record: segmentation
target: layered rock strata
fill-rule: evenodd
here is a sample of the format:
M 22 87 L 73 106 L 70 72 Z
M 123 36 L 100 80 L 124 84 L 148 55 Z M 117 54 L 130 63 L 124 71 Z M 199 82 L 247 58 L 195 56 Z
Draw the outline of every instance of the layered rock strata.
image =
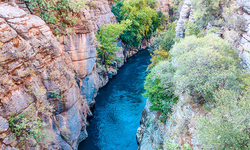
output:
M 77 84 L 74 66 L 69 55 L 63 51 L 59 43 L 43 20 L 36 16 L 28 14 L 23 10 L 4 3 L 0 3 L 0 84 L 0 149 L 15 149 L 16 141 L 11 138 L 11 129 L 8 123 L 8 118 L 11 114 L 15 116 L 24 112 L 29 112 L 30 108 L 34 106 L 39 109 L 40 104 L 50 102 L 52 107 L 45 107 L 52 113 L 51 117 L 40 114 L 44 121 L 49 124 L 46 128 L 46 133 L 52 137 L 49 142 L 48 149 L 77 149 L 78 143 L 87 137 L 86 128 L 86 120 L 88 109 L 87 101 L 82 98 L 81 93 Z M 52 92 L 60 92 L 61 100 L 52 96 Z

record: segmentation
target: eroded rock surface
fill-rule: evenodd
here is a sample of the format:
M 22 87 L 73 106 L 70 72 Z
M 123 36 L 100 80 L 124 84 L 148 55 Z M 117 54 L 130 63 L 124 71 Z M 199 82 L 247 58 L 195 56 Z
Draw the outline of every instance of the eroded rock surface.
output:
M 161 149 L 168 150 L 165 147 L 166 142 L 171 143 L 182 145 L 184 144 L 188 144 L 195 150 L 199 150 L 203 148 L 198 144 L 195 133 L 196 129 L 195 128 L 196 120 L 201 116 L 203 116 L 207 113 L 203 110 L 202 105 L 195 102 L 190 96 L 184 94 L 179 96 L 179 101 L 176 105 L 172 114 L 166 122 L 161 122 L 159 118 L 160 114 L 152 111 L 148 108 L 152 105 L 148 101 L 142 113 L 141 120 L 141 125 L 137 131 L 137 140 L 139 144 L 139 150 L 152 150 L 160 148 Z
M 15 141 L 9 140 L 11 136 L 11 130 L 6 122 L 7 118 L 11 115 L 16 115 L 29 110 L 31 106 L 41 106 L 37 104 L 49 102 L 54 105 L 48 109 L 53 113 L 51 117 L 44 115 L 41 115 L 45 122 L 49 124 L 46 128 L 46 133 L 52 137 L 49 146 L 50 149 L 77 149 L 78 143 L 86 137 L 86 120 L 88 109 L 87 101 L 82 98 L 81 93 L 76 81 L 75 69 L 70 56 L 62 50 L 59 43 L 43 20 L 36 16 L 28 14 L 23 10 L 4 3 L 0 3 L 0 88 L 0 118 L 1 122 L 0 127 L 0 146 L 3 149 L 14 149 Z M 54 92 L 59 92 L 62 98 L 58 99 L 50 95 Z M 5 140 L 2 144 L 1 139 Z

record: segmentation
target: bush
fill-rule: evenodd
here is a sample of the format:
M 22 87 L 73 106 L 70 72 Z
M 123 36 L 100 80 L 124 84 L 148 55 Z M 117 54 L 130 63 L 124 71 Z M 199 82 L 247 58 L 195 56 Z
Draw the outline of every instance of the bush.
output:
M 168 23 L 167 27 L 167 31 L 166 31 L 162 33 L 163 32 L 158 32 L 154 38 L 150 47 L 149 46 L 149 50 L 152 54 L 154 50 L 159 49 L 159 45 L 160 46 L 165 50 L 168 51 L 172 48 L 172 44 L 173 46 L 175 42 L 175 37 L 176 35 L 175 30 L 176 24 L 174 23 Z
M 198 37 L 202 35 L 201 34 L 200 30 L 196 24 L 195 23 L 190 21 L 186 21 L 184 25 L 185 29 L 185 36 L 189 36 L 194 35 Z
M 150 58 L 151 63 L 148 67 L 147 70 L 151 69 L 152 68 L 156 65 L 161 61 L 166 60 L 169 56 L 168 52 L 165 50 L 161 48 L 161 47 L 160 45 L 158 50 L 157 48 L 153 53 L 152 55 L 151 53 L 151 60 Z
M 237 79 L 238 79 L 237 75 L 240 71 L 236 68 L 239 61 L 236 50 L 232 47 L 230 45 L 227 41 L 213 35 L 209 35 L 203 38 L 196 38 L 195 36 L 191 36 L 184 39 L 179 43 L 171 50 L 170 54 L 172 58 L 172 62 L 173 66 L 176 71 L 173 78 L 173 82 L 176 88 L 175 92 L 177 95 L 183 92 L 193 95 L 201 96 L 205 98 L 210 95 L 213 91 L 217 89 L 221 86 L 226 86 L 230 88 L 236 85 Z
M 146 80 L 144 86 L 146 90 L 146 92 L 142 95 L 149 98 L 147 99 L 153 104 L 150 108 L 151 110 L 156 111 L 160 111 L 162 112 L 162 116 L 166 119 L 166 118 L 171 112 L 172 105 L 176 102 L 176 100 L 174 96 L 173 98 L 174 92 L 174 86 L 172 82 L 172 79 L 174 74 L 174 70 L 171 65 L 172 64 L 168 61 L 162 61 L 150 70 L 150 73 L 147 75 Z
M 250 123 L 249 125 L 250 111 L 249 109 L 250 105 L 250 101 L 249 92 L 245 92 L 241 97 L 238 92 L 233 91 L 229 90 L 221 89 L 219 91 L 215 92 L 214 97 L 216 104 L 216 108 L 211 111 L 208 115 L 199 119 L 196 126 L 197 132 L 197 136 L 204 149 L 213 149 L 217 150 L 224 149 L 249 149 L 250 145 Z
M 51 138 L 49 134 L 45 132 L 45 128 L 49 125 L 43 121 L 38 115 L 39 114 L 44 114 L 48 116 L 49 116 L 53 115 L 49 112 L 48 108 L 52 106 L 47 102 L 39 105 L 38 106 L 38 110 L 33 103 L 32 105 L 31 103 L 30 109 L 27 111 L 20 114 L 16 114 L 9 116 L 8 120 L 10 128 L 15 138 L 18 142 L 17 146 L 21 149 L 29 149 L 32 147 L 37 147 L 37 146 L 42 148 L 47 146 L 50 138 Z
M 55 30 L 55 33 L 59 35 L 69 34 L 69 33 L 65 31 L 64 33 L 60 32 L 61 30 L 65 30 L 65 28 L 70 28 L 75 25 L 76 25 L 79 19 L 78 20 L 79 17 L 77 16 L 81 8 L 82 8 L 86 5 L 85 4 L 84 0 L 25 0 L 26 3 L 27 1 L 31 10 L 36 7 L 39 8 L 38 12 L 36 13 L 40 13 L 40 17 L 43 18 L 48 25 Z
M 111 10 L 114 15 L 115 15 L 118 22 L 121 22 L 122 18 L 121 14 L 120 16 L 121 8 L 123 5 L 124 0 L 120 1 L 119 1 L 115 3 L 115 6 L 112 6 L 112 10 Z
M 210 24 L 217 26 L 225 26 L 228 28 L 232 28 L 239 31 L 244 29 L 245 27 L 245 20 L 234 12 L 240 7 L 236 6 L 235 5 L 235 1 L 231 0 L 191 0 L 191 5 L 193 6 L 194 12 L 194 16 L 196 24 L 201 28 L 205 28 L 209 22 Z

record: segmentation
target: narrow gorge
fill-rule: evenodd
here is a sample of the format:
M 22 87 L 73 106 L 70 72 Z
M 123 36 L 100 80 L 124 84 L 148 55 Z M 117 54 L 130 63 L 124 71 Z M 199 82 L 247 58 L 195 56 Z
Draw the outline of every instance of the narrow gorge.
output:
M 250 122 L 250 100 L 248 96 L 250 81 L 249 69 L 250 63 L 250 0 L 0 0 L 0 150 L 117 150 L 180 150 L 223 149 L 250 149 Z

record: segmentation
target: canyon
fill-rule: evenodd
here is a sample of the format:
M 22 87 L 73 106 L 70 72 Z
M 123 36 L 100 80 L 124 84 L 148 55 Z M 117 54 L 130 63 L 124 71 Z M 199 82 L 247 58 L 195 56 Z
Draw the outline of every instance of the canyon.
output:
M 115 53 L 115 57 L 123 60 L 113 65 L 106 71 L 96 64 L 97 54 L 96 48 L 97 44 L 95 35 L 101 26 L 111 23 L 117 23 L 116 19 L 114 15 L 111 11 L 111 2 L 107 0 L 86 0 L 86 6 L 82 8 L 79 16 L 80 20 L 75 27 L 75 35 L 64 36 L 56 37 L 53 32 L 44 21 L 28 8 L 26 4 L 23 0 L 10 0 L 12 1 L 0 2 L 0 92 L 0 149 L 5 150 L 15 150 L 17 143 L 13 137 L 8 118 L 12 116 L 16 116 L 26 112 L 30 112 L 35 107 L 37 112 L 39 112 L 39 107 L 48 103 L 52 103 L 53 107 L 49 107 L 53 115 L 42 115 L 38 113 L 36 115 L 42 118 L 48 125 L 45 129 L 46 133 L 50 135 L 49 141 L 42 141 L 46 144 L 46 149 L 57 150 L 77 150 L 80 142 L 89 137 L 86 129 L 87 125 L 87 117 L 93 116 L 91 109 L 95 104 L 95 99 L 98 93 L 99 89 L 107 85 L 111 77 L 117 74 L 117 68 L 121 68 L 128 58 L 136 54 L 139 50 L 147 48 L 150 44 L 150 41 L 143 41 L 139 49 L 129 48 L 119 40 L 117 43 L 121 50 Z M 182 145 L 188 143 L 194 150 L 203 148 L 198 143 L 195 134 L 195 124 L 197 119 L 206 114 L 201 105 L 195 102 L 191 96 L 183 94 L 179 96 L 179 101 L 176 105 L 170 118 L 164 123 L 158 119 L 159 113 L 150 110 L 151 102 L 147 102 L 141 116 L 141 125 L 137 130 L 136 135 L 140 150 L 152 150 L 158 148 L 167 149 L 163 146 L 168 142 L 174 143 Z M 240 6 L 236 14 L 246 20 L 246 26 L 242 34 L 238 34 L 238 31 L 228 30 L 222 27 L 220 32 L 214 33 L 223 38 L 227 39 L 238 51 L 244 67 L 249 71 L 250 61 L 250 2 L 246 0 L 236 0 L 235 3 Z M 190 0 L 185 0 L 179 10 L 179 18 L 177 22 L 176 33 L 176 37 L 181 38 L 185 37 L 184 23 L 188 20 L 193 21 L 193 11 Z M 172 3 L 168 0 L 158 0 L 159 4 L 157 10 L 161 10 L 165 14 L 169 14 L 169 10 Z M 55 92 L 59 93 L 61 98 L 54 97 Z M 29 142 L 25 146 L 32 146 Z M 36 147 L 31 147 L 34 149 L 40 149 Z

